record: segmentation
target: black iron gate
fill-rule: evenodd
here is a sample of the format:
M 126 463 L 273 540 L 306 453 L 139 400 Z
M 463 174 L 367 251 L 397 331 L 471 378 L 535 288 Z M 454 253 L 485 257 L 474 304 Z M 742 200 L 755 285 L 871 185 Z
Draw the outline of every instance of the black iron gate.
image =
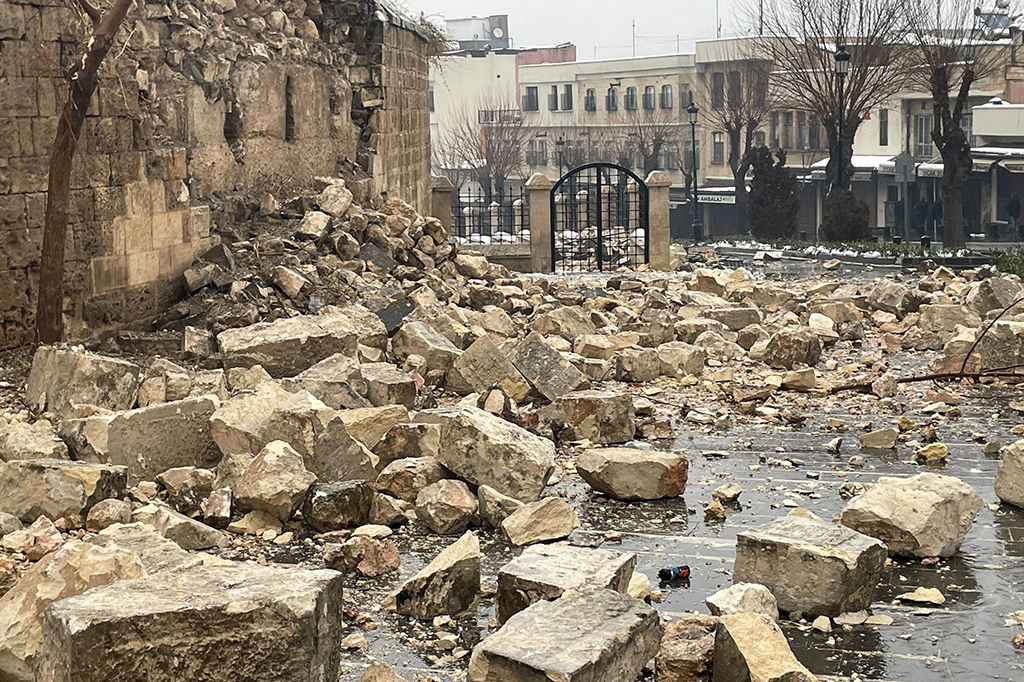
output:
M 556 183 L 551 192 L 552 259 L 555 271 L 613 270 L 622 267 L 636 267 L 649 261 L 648 189 L 642 179 L 627 169 L 613 164 L 591 163 L 571 170 Z

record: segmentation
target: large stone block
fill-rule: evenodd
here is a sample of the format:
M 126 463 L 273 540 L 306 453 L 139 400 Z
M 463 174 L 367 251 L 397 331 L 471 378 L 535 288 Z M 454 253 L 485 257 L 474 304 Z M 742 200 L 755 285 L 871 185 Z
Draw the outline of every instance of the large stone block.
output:
M 291 377 L 336 354 L 355 357 L 359 340 L 358 329 L 352 318 L 345 314 L 336 312 L 331 314 L 299 316 L 222 331 L 217 337 L 225 369 L 237 367 L 246 368 L 259 364 L 273 377 Z
M 76 459 L 128 467 L 129 481 L 151 480 L 168 469 L 187 466 L 210 468 L 220 461 L 221 454 L 211 435 L 210 419 L 220 407 L 220 401 L 213 395 L 156 404 L 115 414 L 100 414 L 78 419 L 68 419 L 61 424 L 60 431 Z
M 601 587 L 625 594 L 636 563 L 636 554 L 615 552 L 607 550 L 557 545 L 535 545 L 528 548 L 518 557 L 501 568 L 498 573 L 496 612 L 498 620 L 503 623 L 516 613 L 541 600 L 549 601 L 559 597 L 568 590 L 588 586 Z
M 127 481 L 127 471 L 125 467 L 50 459 L 10 461 L 0 465 L 0 511 L 14 515 L 28 524 L 42 515 L 54 520 L 64 517 L 83 523 L 90 508 L 99 501 L 123 496 Z
M 294 377 L 282 379 L 280 384 L 287 390 L 305 390 L 333 409 L 352 409 L 368 407 L 370 403 L 367 399 L 367 383 L 362 374 L 358 360 L 342 354 L 335 354 L 305 370 Z
M 425 567 L 402 585 L 393 596 L 393 608 L 397 613 L 420 619 L 427 619 L 442 615 L 465 616 L 474 612 L 479 598 L 481 569 L 481 555 L 478 538 L 471 532 L 467 532 L 459 539 L 444 549 Z
M 418 321 L 406 321 L 392 339 L 392 350 L 395 357 L 398 361 L 403 361 L 410 355 L 414 354 L 423 357 L 426 361 L 426 369 L 447 372 L 453 362 L 463 352 L 459 348 L 424 322 Z
M 563 395 L 541 411 L 543 418 L 552 424 L 559 438 L 563 440 L 588 440 L 597 444 L 623 443 L 632 439 L 635 433 L 635 411 L 632 398 L 629 394 L 610 390 L 594 390 L 577 391 Z
M 794 656 L 782 631 L 772 618 L 761 614 L 744 613 L 722 616 L 715 633 L 714 682 L 817 682 L 817 678 L 806 669 Z
M 344 634 L 342 574 L 331 570 L 309 570 L 240 564 L 233 566 L 199 567 L 182 572 L 170 571 L 97 589 L 56 604 L 46 612 L 42 642 L 37 657 L 37 682 L 177 682 L 184 679 L 224 682 L 243 679 L 255 682 L 334 682 L 337 678 L 342 639 Z
M 627 448 L 597 448 L 586 450 L 578 459 L 576 469 L 583 479 L 594 489 L 616 499 L 625 500 L 651 500 L 679 496 L 685 489 L 688 472 L 688 460 L 683 452 L 665 452 Z
M 31 424 L 24 422 L 13 422 L 4 427 L 0 427 L 0 461 L 6 461 L 44 458 L 49 459 L 68 459 L 68 449 L 64 442 L 58 437 L 49 423 L 44 421 L 40 421 Z
M 473 343 L 454 361 L 446 379 L 448 387 L 463 395 L 473 392 L 482 393 L 497 386 L 516 402 L 523 402 L 531 392 L 532 388 L 529 382 L 502 353 L 490 338 L 483 336 Z
M 842 512 L 841 524 L 882 541 L 887 545 L 889 554 L 912 557 L 951 556 L 958 550 L 983 504 L 981 499 L 970 485 L 954 477 L 926 473 L 907 478 L 882 477 L 863 494 L 851 500 Z
M 534 332 L 529 335 L 514 348 L 508 358 L 512 365 L 549 401 L 578 389 L 587 383 L 586 377 L 558 351 L 547 343 L 541 334 Z
M 488 485 L 503 494 L 522 500 L 535 500 L 540 496 L 554 467 L 554 443 L 489 413 L 474 407 L 428 410 L 417 415 L 417 421 L 441 424 L 440 448 L 435 459 L 472 485 Z
M 845 612 L 867 609 L 872 601 L 872 595 L 884 569 L 886 557 L 885 545 L 870 537 L 821 520 L 794 516 L 786 516 L 738 534 L 733 578 L 736 583 L 758 583 L 767 587 L 775 597 L 780 611 L 833 617 Z
M 146 569 L 134 553 L 123 549 L 99 547 L 79 541 L 71 541 L 58 550 L 46 556 L 28 570 L 19 582 L 0 599 L 0 678 L 7 682 L 33 682 L 33 662 L 43 636 L 44 610 L 55 602 L 81 593 L 89 589 L 124 579 L 140 578 L 146 575 Z
M 77 350 L 42 345 L 36 352 L 26 388 L 26 402 L 32 407 L 47 410 L 63 416 L 76 404 L 88 404 L 116 411 L 132 409 L 138 396 L 140 368 L 129 362 Z
M 665 629 L 660 648 L 655 661 L 655 678 L 657 682 L 710 682 L 714 663 L 715 633 L 719 620 L 713 616 L 693 615 L 683 617 L 668 624 Z
M 322 482 L 356 479 L 371 480 L 377 477 L 368 450 L 347 431 L 341 412 L 331 409 L 304 390 L 292 394 L 272 382 L 263 382 L 254 393 L 242 394 L 227 402 L 211 416 L 211 429 L 213 439 L 225 455 L 244 453 L 257 454 L 271 441 L 283 440 L 302 455 L 306 468 Z
M 1024 509 L 1024 440 L 1019 440 L 1004 448 L 1001 454 L 1001 463 L 995 479 L 995 493 L 1002 502 L 1013 505 Z
M 658 651 L 663 631 L 657 612 L 641 601 L 608 589 L 595 588 L 571 592 L 553 601 L 540 601 L 511 617 L 502 628 L 475 647 L 469 665 L 468 682 L 514 682 L 556 680 L 563 682 L 623 682 L 636 679 L 646 664 Z

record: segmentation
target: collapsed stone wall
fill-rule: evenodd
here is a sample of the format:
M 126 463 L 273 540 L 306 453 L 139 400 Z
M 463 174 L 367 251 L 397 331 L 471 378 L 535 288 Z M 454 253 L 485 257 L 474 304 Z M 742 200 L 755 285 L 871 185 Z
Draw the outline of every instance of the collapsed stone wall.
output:
M 369 0 L 175 0 L 136 3 L 105 66 L 84 128 L 74 165 L 65 283 L 65 318 L 68 337 L 153 316 L 181 295 L 181 272 L 213 243 L 209 204 L 221 192 L 285 196 L 309 185 L 315 176 L 345 175 L 358 199 L 369 205 L 378 196 L 398 195 L 424 211 L 429 190 L 427 87 L 427 43 L 417 27 L 388 6 Z M 49 154 L 66 90 L 63 75 L 79 53 L 88 26 L 73 4 L 57 0 L 13 0 L 0 4 L 0 240 L 0 349 L 30 342 L 33 331 Z

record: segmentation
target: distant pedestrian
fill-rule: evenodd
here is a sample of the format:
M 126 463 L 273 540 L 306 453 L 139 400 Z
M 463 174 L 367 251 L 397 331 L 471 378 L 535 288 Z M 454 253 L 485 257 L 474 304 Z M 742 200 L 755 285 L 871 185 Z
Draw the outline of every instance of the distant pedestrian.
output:
M 1011 234 L 1017 233 L 1019 238 L 1024 240 L 1024 227 L 1018 222 L 1021 214 L 1021 204 L 1019 194 L 1015 193 L 1007 205 L 1007 212 L 1009 216 L 1011 224 Z

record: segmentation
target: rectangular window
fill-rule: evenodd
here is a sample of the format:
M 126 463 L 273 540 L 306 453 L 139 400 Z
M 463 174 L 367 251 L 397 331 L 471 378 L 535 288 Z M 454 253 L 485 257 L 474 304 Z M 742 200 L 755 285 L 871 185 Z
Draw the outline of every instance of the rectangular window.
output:
M 770 146 L 774 149 L 779 148 L 779 116 L 778 112 L 772 112 L 770 116 L 770 123 L 769 134 Z
M 536 158 L 536 142 L 531 140 L 527 144 L 525 155 L 526 165 L 531 166 L 537 165 Z
M 712 164 L 723 164 L 725 159 L 725 144 L 724 133 L 716 132 L 712 134 L 713 147 L 712 152 Z
M 762 131 L 756 131 L 753 136 L 753 142 L 755 147 L 764 147 L 766 144 L 766 134 Z
M 654 86 L 646 86 L 643 98 L 643 108 L 646 110 L 651 110 L 655 109 L 656 103 L 656 94 Z
M 961 126 L 967 138 L 969 144 L 972 148 L 977 145 L 976 137 L 973 132 L 973 113 L 969 112 L 962 113 Z
M 888 146 L 889 142 L 889 110 L 884 108 L 879 110 L 879 146 Z
M 626 92 L 624 105 L 627 110 L 637 110 L 637 92 L 635 87 L 629 87 Z
M 523 111 L 539 111 L 539 99 L 538 88 L 535 86 L 528 86 L 526 89 L 526 93 L 523 98 Z
M 921 159 L 929 159 L 933 154 L 933 148 L 931 136 L 933 127 L 933 117 L 930 115 L 918 115 L 914 116 L 914 132 L 915 140 L 914 155 Z
M 687 84 L 681 84 L 680 89 L 680 101 L 683 108 L 689 107 L 693 102 L 693 95 L 690 84 L 686 83 Z
M 618 92 L 616 87 L 609 87 L 606 97 L 606 111 L 618 111 Z
M 811 149 L 820 149 L 820 127 L 817 118 L 813 115 L 809 118 L 808 141 L 808 147 Z
M 807 132 L 806 113 L 801 111 L 797 113 L 797 149 L 807 149 Z
M 738 108 L 741 103 L 742 94 L 741 85 L 741 75 L 739 71 L 731 71 L 728 75 L 728 98 L 729 106 L 733 108 Z
M 542 166 L 546 166 L 548 162 L 547 152 L 546 145 L 546 141 L 540 140 L 537 144 L 537 165 Z
M 788 150 L 793 148 L 793 112 L 784 112 L 783 117 L 782 148 Z
M 551 91 L 548 97 L 548 109 L 551 111 L 558 111 L 559 98 L 558 87 L 557 85 L 551 85 Z
M 712 109 L 723 109 L 725 100 L 725 74 L 720 72 L 712 73 Z
M 694 167 L 694 162 L 696 159 L 696 164 L 699 169 L 700 162 L 700 152 L 698 148 L 695 160 L 694 158 L 692 141 L 685 141 L 683 148 L 683 166 L 687 174 L 692 174 Z
M 435 93 L 433 85 L 431 85 L 428 90 L 429 106 L 429 112 L 435 112 Z
M 565 85 L 562 96 L 561 105 L 561 109 L 565 111 L 573 110 L 573 85 Z
M 596 89 L 589 89 L 586 91 L 585 102 L 585 110 L 589 112 L 596 112 Z
M 663 85 L 661 89 L 660 102 L 660 107 L 663 109 L 673 109 L 673 93 L 671 85 Z

